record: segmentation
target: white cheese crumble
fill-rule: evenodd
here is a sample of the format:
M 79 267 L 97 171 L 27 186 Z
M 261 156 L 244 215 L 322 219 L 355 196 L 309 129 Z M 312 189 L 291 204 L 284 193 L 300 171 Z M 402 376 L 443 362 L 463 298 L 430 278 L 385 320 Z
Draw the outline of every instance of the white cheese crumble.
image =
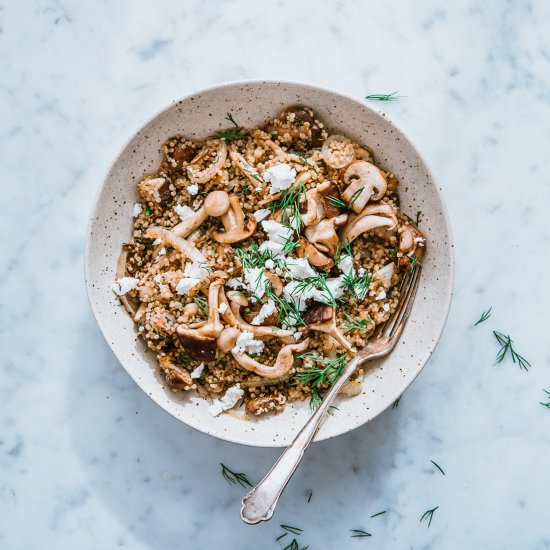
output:
M 353 263 L 353 257 L 349 255 L 342 256 L 337 264 L 338 269 L 345 275 L 355 276 L 355 271 Z
M 265 268 L 269 269 L 273 269 L 274 268 L 276 264 L 275 263 L 272 259 L 267 259 L 264 264 Z
M 386 312 L 388 312 L 390 309 L 390 305 L 386 303 L 384 305 L 383 303 L 382 309 Z
M 214 400 L 213 401 L 209 408 L 209 412 L 214 416 L 217 416 L 223 412 L 223 411 L 228 410 L 234 407 L 242 397 L 244 394 L 244 390 L 240 388 L 240 384 L 236 384 L 228 389 L 222 398 Z
M 140 203 L 136 203 L 133 207 L 133 217 L 137 217 L 141 214 L 142 210 L 142 206 Z
M 317 273 L 310 264 L 307 258 L 293 258 L 288 260 L 287 267 L 293 279 L 304 279 L 310 277 L 315 277 L 318 275 Z
M 176 292 L 180 295 L 188 295 L 191 289 L 195 287 L 202 279 L 195 278 L 183 277 L 178 283 L 176 287 Z
M 232 289 L 236 290 L 244 287 L 242 277 L 234 277 L 236 278 L 231 278 L 226 282 L 226 286 Z
M 237 340 L 235 346 L 232 348 L 232 352 L 238 354 L 249 353 L 254 354 L 261 353 L 264 349 L 264 342 L 254 339 L 254 335 L 250 332 L 246 331 L 240 334 Z
M 270 192 L 272 194 L 278 193 L 278 192 L 289 188 L 296 177 L 296 170 L 286 163 L 281 163 L 266 170 L 263 175 L 264 181 L 271 183 Z
M 298 331 L 297 331 L 294 333 L 294 337 L 296 341 L 300 340 L 300 339 L 302 336 L 302 332 Z
M 263 230 L 267 233 L 269 240 L 277 243 L 284 244 L 293 237 L 293 230 L 290 228 L 273 220 L 267 220 L 261 222 Z
M 271 210 L 267 209 L 262 209 L 255 211 L 253 215 L 257 222 L 259 222 L 263 220 L 268 217 L 271 213 Z
M 190 375 L 192 379 L 196 379 L 200 378 L 205 367 L 205 365 L 204 363 L 200 363 L 191 373 Z
M 153 279 L 160 289 L 162 289 L 163 285 L 162 284 L 162 275 L 160 274 L 158 274 L 154 276 Z
M 209 270 L 203 264 L 196 262 L 187 262 L 185 265 L 183 275 L 184 277 L 188 277 L 202 279 L 209 277 Z
M 386 298 L 386 293 L 383 289 L 378 295 L 376 295 L 375 299 L 378 300 L 382 300 Z
M 276 310 L 276 306 L 274 301 L 270 299 L 266 303 L 262 305 L 261 309 L 251 322 L 252 325 L 261 325 L 265 319 L 273 314 Z
M 189 194 L 189 195 L 194 196 L 198 194 L 198 189 L 199 191 L 198 184 L 192 184 L 188 186 L 187 185 L 187 190 Z
M 167 252 L 165 247 L 164 247 L 158 252 L 157 257 L 160 257 L 166 255 Z
M 113 284 L 111 287 L 115 293 L 119 296 L 123 296 L 128 292 L 136 288 L 139 281 L 137 278 L 131 277 L 122 277 L 117 280 L 116 284 Z
M 162 244 L 162 240 L 159 238 L 158 238 L 154 240 L 152 244 L 155 246 L 157 246 L 161 244 Z
M 189 217 L 194 215 L 196 213 L 193 209 L 186 205 L 176 205 L 174 208 L 175 213 L 179 216 L 182 221 Z
M 258 298 L 262 298 L 265 293 L 267 282 L 268 282 L 264 272 L 264 268 L 248 268 L 243 270 L 244 279 L 247 283 L 248 289 Z
M 218 312 L 223 315 L 226 311 L 227 311 L 228 307 L 226 303 L 221 303 L 218 308 Z
M 414 243 L 419 245 L 420 246 L 424 246 L 425 240 L 424 238 L 420 237 L 415 237 L 414 239 Z

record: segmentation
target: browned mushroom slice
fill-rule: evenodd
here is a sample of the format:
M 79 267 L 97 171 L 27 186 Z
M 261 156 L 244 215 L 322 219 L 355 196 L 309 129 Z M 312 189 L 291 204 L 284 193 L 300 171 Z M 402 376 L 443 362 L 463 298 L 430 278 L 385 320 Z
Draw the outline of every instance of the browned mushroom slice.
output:
M 323 201 L 326 218 L 331 218 L 339 215 L 342 209 L 336 205 L 340 197 L 340 193 L 338 187 L 335 182 L 329 181 L 318 186 L 317 190 L 321 196 Z
M 189 373 L 184 369 L 175 365 L 166 357 L 159 357 L 159 365 L 165 374 L 167 383 L 173 388 L 177 390 L 188 390 L 193 388 L 194 383 Z
M 285 403 L 280 401 L 281 397 L 274 395 L 269 395 L 265 396 L 251 399 L 246 403 L 245 409 L 246 413 L 256 415 L 256 416 L 267 412 L 275 410 L 279 406 Z
M 300 213 L 303 223 L 306 227 L 314 225 L 318 223 L 324 218 L 331 218 L 340 214 L 340 209 L 334 206 L 334 198 L 331 203 L 330 196 L 337 198 L 338 192 L 338 188 L 334 182 L 328 181 L 308 190 L 306 193 L 305 201 L 300 204 Z
M 308 324 L 308 329 L 327 333 L 343 347 L 349 351 L 353 349 L 351 345 L 345 337 L 340 332 L 336 325 L 335 307 L 315 302 L 308 307 L 302 317 Z
M 229 195 L 224 191 L 213 191 L 206 196 L 204 203 L 197 211 L 184 219 L 172 229 L 173 233 L 180 237 L 185 238 L 202 225 L 206 221 L 209 216 L 215 217 L 219 217 L 227 213 L 230 207 Z
M 334 263 L 333 259 L 319 251 L 318 249 L 305 238 L 300 238 L 300 246 L 296 250 L 297 256 L 301 258 L 307 258 L 310 264 L 320 269 L 327 270 L 333 267 Z
M 283 346 L 279 352 L 276 360 L 273 366 L 271 366 L 260 363 L 246 354 L 241 354 L 232 352 L 233 357 L 242 367 L 263 377 L 274 379 L 285 375 L 293 368 L 294 362 L 294 355 L 305 351 L 309 344 L 309 339 L 305 339 L 304 341 L 296 344 L 291 344 Z
M 320 252 L 332 258 L 335 255 L 339 240 L 338 236 L 336 232 L 336 227 L 340 227 L 346 223 L 348 219 L 348 214 L 340 214 L 339 216 L 328 219 L 323 219 L 318 223 L 310 227 L 306 227 L 305 232 L 305 236 L 309 242 L 315 246 Z
M 359 214 L 354 214 L 350 215 L 347 223 L 342 232 L 342 241 L 349 244 L 363 233 L 379 228 L 386 228 L 393 231 L 397 228 L 397 218 L 392 207 L 388 204 L 367 205 L 364 210 Z
M 255 168 L 247 162 L 243 155 L 235 151 L 230 151 L 230 157 L 233 162 L 240 171 L 249 181 L 255 188 L 259 187 L 264 188 L 265 184 L 261 178 L 259 174 Z
M 216 339 L 214 338 L 203 336 L 199 334 L 199 329 L 188 329 L 183 333 L 177 332 L 181 344 L 184 349 L 192 358 L 207 362 L 214 361 L 216 358 Z
M 171 193 L 167 179 L 162 177 L 155 178 L 147 177 L 137 185 L 141 195 L 145 202 L 154 203 L 164 206 L 171 200 Z
M 409 224 L 404 224 L 398 231 L 400 239 L 399 242 L 399 252 L 402 254 L 398 261 L 400 269 L 405 269 L 410 267 L 413 258 L 417 261 L 421 260 L 424 255 L 426 246 L 425 247 L 426 240 L 422 232 L 417 228 Z
M 175 162 L 180 167 L 192 161 L 196 154 L 196 150 L 191 146 L 186 145 L 178 141 L 174 147 L 171 155 Z
M 254 217 L 250 216 L 246 222 L 245 216 L 237 196 L 233 195 L 229 197 L 230 205 L 229 210 L 220 217 L 225 228 L 225 232 L 213 232 L 213 238 L 220 243 L 233 243 L 240 242 L 250 237 L 255 231 L 257 223 Z
M 383 173 L 374 165 L 366 161 L 361 160 L 352 163 L 346 170 L 343 177 L 344 183 L 348 186 L 342 195 L 342 199 L 346 202 L 355 213 L 359 214 L 364 208 L 370 200 L 379 200 L 385 195 L 387 188 L 387 183 Z
M 191 162 L 187 168 L 187 173 L 190 180 L 194 183 L 205 183 L 213 178 L 223 166 L 227 157 L 227 146 L 223 140 L 211 140 L 206 143 L 198 154 Z M 197 165 L 206 159 L 206 163 L 210 162 L 210 158 L 214 159 L 202 169 L 197 169 Z
M 239 329 L 250 332 L 257 338 L 264 339 L 278 338 L 284 341 L 291 341 L 294 337 L 292 332 L 275 326 L 253 325 L 246 323 L 242 318 L 240 314 L 240 304 L 232 301 L 230 307 L 231 311 Z

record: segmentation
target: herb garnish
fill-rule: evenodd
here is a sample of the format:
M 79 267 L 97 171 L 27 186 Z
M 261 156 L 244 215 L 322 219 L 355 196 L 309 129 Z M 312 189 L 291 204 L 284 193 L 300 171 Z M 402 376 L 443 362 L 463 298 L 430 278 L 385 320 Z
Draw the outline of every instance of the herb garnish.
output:
M 372 330 L 373 324 L 370 319 L 365 319 L 355 318 L 351 316 L 346 312 L 343 312 L 346 319 L 345 324 L 344 322 L 344 327 L 346 331 L 358 330 L 366 332 L 370 332 Z
M 387 513 L 387 510 L 385 510 L 374 514 L 371 516 L 369 517 L 374 518 L 376 517 Z
M 280 527 L 284 530 L 289 532 L 293 534 L 300 535 L 301 533 L 302 535 L 303 529 L 296 527 L 281 524 Z
M 403 396 L 399 396 L 394 402 L 392 406 L 392 409 L 394 409 L 398 408 L 400 401 L 402 397 Z
M 369 537 L 373 536 L 369 533 L 363 530 L 356 529 L 352 529 L 349 531 L 355 534 L 351 535 L 352 538 L 357 538 Z
M 151 207 L 147 206 L 145 212 L 146 216 L 150 216 L 151 212 L 150 208 Z
M 316 410 L 322 403 L 322 398 L 317 388 L 313 388 L 310 399 L 309 406 L 310 410 Z
M 445 472 L 443 470 L 435 461 L 431 460 L 429 461 L 440 471 L 442 475 L 445 475 Z
M 541 402 L 540 404 L 550 409 L 550 391 L 546 390 L 542 390 L 547 394 L 546 399 L 549 401 L 546 403 Z
M 353 293 L 354 299 L 362 300 L 365 296 L 367 292 L 369 286 L 372 280 L 372 276 L 370 273 L 366 272 L 362 274 L 354 274 L 351 272 L 344 275 L 343 280 L 344 285 Z
M 313 491 L 310 491 L 307 501 L 309 503 L 310 503 L 313 493 Z
M 197 296 L 196 295 L 193 299 L 194 302 L 205 315 L 208 315 L 207 305 L 207 301 L 205 297 Z
M 354 203 L 364 190 L 364 187 L 360 187 L 351 197 L 349 203 L 347 203 L 341 199 L 332 195 L 329 195 L 325 197 L 329 203 L 331 205 L 335 207 L 340 208 L 344 210 L 351 210 Z
M 305 196 L 306 190 L 305 183 L 302 181 L 297 184 L 290 187 L 282 192 L 281 196 L 266 207 L 273 212 L 280 211 L 281 224 L 287 225 L 296 230 L 299 230 L 302 222 L 299 210 L 300 204 Z
M 230 484 L 234 484 L 238 483 L 243 487 L 249 486 L 252 487 L 252 485 L 244 473 L 237 473 L 232 471 L 226 466 L 222 463 L 220 463 L 222 470 L 222 475 Z
M 518 363 L 520 369 L 527 371 L 529 367 L 531 367 L 530 363 L 526 359 L 516 352 L 513 346 L 513 341 L 509 335 L 505 335 L 497 331 L 493 331 L 494 335 L 501 347 L 497 355 L 495 364 L 502 363 L 509 351 L 511 356 L 514 363 Z
M 274 301 L 279 312 L 277 319 L 278 323 L 284 322 L 285 325 L 290 326 L 307 326 L 307 323 L 303 319 L 297 303 L 293 301 L 288 301 L 276 295 L 271 285 L 266 281 L 265 289 L 265 293 L 268 298 Z
M 417 266 L 417 264 L 420 266 L 422 266 L 422 264 L 419 259 L 416 255 L 412 255 L 414 256 L 406 256 L 411 260 L 410 264 L 410 268 L 411 274 Z
M 421 523 L 424 519 L 428 520 L 428 528 L 430 527 L 431 523 L 434 513 L 439 507 L 440 506 L 436 506 L 436 507 L 430 510 L 427 510 L 422 516 L 420 520 Z
M 490 317 L 491 317 L 492 311 L 492 306 L 486 311 L 484 311 L 479 319 L 474 325 L 475 326 L 485 321 Z
M 327 385 L 333 385 L 341 374 L 345 367 L 347 354 L 343 354 L 334 358 L 329 358 L 320 356 L 313 352 L 308 352 L 299 356 L 300 359 L 309 359 L 314 363 L 322 365 L 317 367 L 313 365 L 307 366 L 295 375 L 299 383 L 303 383 L 311 386 L 317 388 Z
M 400 96 L 395 95 L 398 93 L 397 91 L 389 94 L 373 94 L 365 96 L 365 99 L 368 100 L 389 101 L 392 101 L 397 100 Z
M 231 113 L 227 113 L 226 119 L 233 124 L 236 128 L 223 131 L 219 131 L 215 132 L 214 137 L 228 141 L 232 141 L 242 139 L 248 139 L 249 136 L 241 132 L 242 128 L 236 122 L 232 116 Z

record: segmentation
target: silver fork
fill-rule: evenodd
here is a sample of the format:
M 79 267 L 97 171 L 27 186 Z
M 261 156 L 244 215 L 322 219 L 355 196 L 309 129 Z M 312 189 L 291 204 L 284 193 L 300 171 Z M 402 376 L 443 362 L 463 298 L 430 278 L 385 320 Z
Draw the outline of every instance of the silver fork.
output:
M 406 274 L 400 286 L 400 299 L 396 310 L 384 324 L 377 328 L 366 346 L 347 364 L 339 377 L 327 393 L 321 405 L 300 431 L 290 446 L 286 449 L 263 479 L 250 491 L 242 498 L 241 519 L 247 523 L 252 524 L 268 520 L 272 517 L 279 498 L 296 470 L 320 425 L 329 407 L 344 384 L 358 367 L 365 362 L 385 356 L 393 350 L 397 343 L 409 316 L 417 289 L 420 276 L 421 264 L 416 264 L 415 268 Z

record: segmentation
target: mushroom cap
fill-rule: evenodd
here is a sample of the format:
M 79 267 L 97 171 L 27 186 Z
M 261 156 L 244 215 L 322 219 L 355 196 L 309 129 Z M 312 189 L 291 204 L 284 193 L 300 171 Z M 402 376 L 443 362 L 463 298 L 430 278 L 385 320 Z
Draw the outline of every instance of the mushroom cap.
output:
M 221 216 L 225 231 L 221 232 L 216 231 L 212 235 L 215 240 L 221 243 L 226 244 L 240 242 L 250 237 L 254 232 L 258 223 L 251 215 L 245 223 L 245 217 L 239 199 L 236 195 L 229 196 L 230 206 L 227 212 Z
M 209 216 L 218 217 L 226 214 L 230 207 L 230 202 L 228 193 L 224 191 L 211 191 L 205 199 L 203 206 L 207 215 Z
M 335 265 L 333 259 L 322 253 L 312 244 L 306 239 L 302 237 L 299 242 L 301 246 L 296 249 L 297 256 L 301 258 L 307 258 L 311 265 L 324 270 L 329 269 Z
M 191 357 L 206 362 L 214 361 L 216 357 L 216 339 L 200 335 L 196 329 L 184 329 L 179 326 L 176 332 L 182 346 Z
M 229 352 L 235 345 L 238 338 L 241 333 L 239 329 L 235 327 L 226 327 L 220 334 L 217 339 L 217 345 L 218 349 L 224 353 Z
M 363 233 L 374 229 L 384 227 L 389 230 L 393 230 L 397 228 L 398 221 L 392 207 L 388 204 L 378 204 L 374 205 L 366 206 L 360 214 L 352 214 L 348 219 L 348 221 L 342 232 L 342 241 L 349 244 Z
M 343 181 L 348 186 L 342 195 L 342 199 L 350 204 L 353 199 L 352 210 L 356 213 L 360 213 L 370 200 L 379 200 L 385 195 L 387 188 L 387 183 L 383 173 L 374 165 L 364 160 L 360 160 L 352 163 L 346 170 L 343 177 Z
M 348 214 L 340 214 L 339 216 L 328 219 L 323 219 L 315 225 L 310 227 L 306 227 L 305 232 L 305 236 L 311 244 L 312 244 L 321 252 L 330 257 L 334 257 L 339 240 L 335 227 L 342 225 L 347 222 Z

